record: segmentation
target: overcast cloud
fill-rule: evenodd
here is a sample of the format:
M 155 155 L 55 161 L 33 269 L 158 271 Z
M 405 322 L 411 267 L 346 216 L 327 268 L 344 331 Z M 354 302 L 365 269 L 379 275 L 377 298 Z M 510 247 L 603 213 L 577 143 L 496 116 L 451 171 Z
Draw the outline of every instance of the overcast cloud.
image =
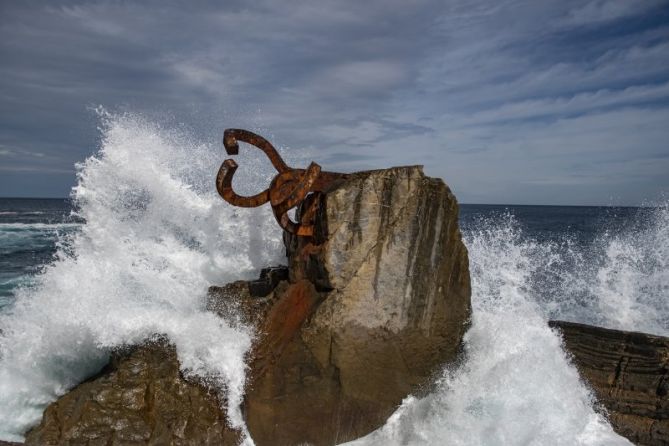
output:
M 0 1 L 0 196 L 67 196 L 75 178 L 73 165 L 96 151 L 97 125 L 91 106 L 136 111 L 189 124 L 204 140 L 219 140 L 225 127 L 246 127 L 270 136 L 275 144 L 304 151 L 329 170 L 354 170 L 404 164 L 425 164 L 427 174 L 443 177 L 463 203 L 639 204 L 669 191 L 669 1 L 596 0 L 592 1 L 439 0 L 150 2 L 100 1 L 92 2 Z

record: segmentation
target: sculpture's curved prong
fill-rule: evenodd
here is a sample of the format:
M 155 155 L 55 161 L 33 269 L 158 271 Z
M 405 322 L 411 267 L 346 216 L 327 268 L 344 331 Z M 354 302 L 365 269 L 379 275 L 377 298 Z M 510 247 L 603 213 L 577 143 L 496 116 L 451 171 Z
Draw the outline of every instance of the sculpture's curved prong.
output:
M 232 190 L 232 179 L 234 174 L 238 167 L 237 163 L 231 159 L 226 159 L 220 167 L 216 180 L 216 187 L 219 194 L 224 199 L 231 204 L 241 207 L 257 207 L 269 201 L 269 188 L 255 195 L 246 197 L 238 195 Z
M 270 160 L 272 164 L 279 173 L 282 173 L 290 170 L 271 143 L 261 136 L 246 130 L 240 129 L 227 129 L 224 131 L 223 144 L 227 153 L 230 155 L 237 155 L 239 150 L 238 140 L 252 145 L 258 148 L 264 152 Z
M 216 183 L 217 191 L 225 200 L 234 205 L 242 207 L 256 207 L 270 201 L 275 218 L 282 228 L 288 232 L 300 236 L 313 237 L 315 215 L 321 195 L 338 180 L 344 179 L 348 175 L 331 172 L 322 172 L 319 165 L 312 162 L 307 169 L 293 169 L 287 166 L 271 143 L 259 135 L 240 129 L 225 129 L 223 143 L 228 155 L 236 155 L 239 151 L 238 141 L 242 141 L 255 146 L 265 153 L 279 173 L 275 177 L 272 181 L 269 188 L 253 196 L 246 197 L 238 195 L 232 190 L 232 178 L 238 166 L 233 159 L 225 160 L 218 172 Z M 304 202 L 306 206 L 297 222 L 292 221 L 287 212 Z M 309 200 L 305 202 L 310 193 L 314 193 Z

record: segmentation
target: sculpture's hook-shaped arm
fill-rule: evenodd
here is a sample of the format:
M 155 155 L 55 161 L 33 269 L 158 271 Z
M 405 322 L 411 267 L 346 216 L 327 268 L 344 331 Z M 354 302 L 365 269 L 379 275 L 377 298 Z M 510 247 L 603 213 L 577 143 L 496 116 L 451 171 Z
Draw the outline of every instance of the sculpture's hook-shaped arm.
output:
M 261 136 L 246 130 L 240 129 L 227 129 L 224 131 L 223 144 L 229 156 L 238 154 L 239 149 L 238 140 L 252 145 L 263 151 L 268 157 L 275 168 L 280 174 L 290 170 L 271 143 Z
M 232 179 L 238 167 L 237 163 L 231 159 L 225 160 L 219 170 L 216 180 L 216 188 L 221 197 L 231 204 L 241 207 L 256 207 L 270 201 L 274 215 L 280 225 L 288 232 L 300 236 L 309 237 L 313 236 L 314 228 L 314 219 L 318 210 L 321 196 L 333 183 L 348 176 L 347 175 L 333 172 L 323 172 L 318 164 L 312 162 L 307 169 L 293 169 L 287 166 L 271 143 L 262 137 L 249 131 L 238 129 L 225 129 L 223 143 L 228 155 L 237 155 L 239 151 L 238 141 L 242 141 L 255 146 L 264 152 L 278 172 L 267 189 L 255 195 L 246 197 L 238 195 L 232 190 Z M 288 214 L 290 210 L 304 203 L 297 222 L 292 221 Z
M 228 202 L 236 206 L 243 207 L 257 207 L 269 201 L 269 188 L 255 195 L 247 197 L 238 195 L 232 190 L 232 178 L 238 167 L 237 163 L 232 158 L 224 161 L 219 170 L 216 180 L 216 187 L 219 195 Z
M 254 146 L 263 151 L 280 174 L 291 170 L 285 163 L 271 143 L 261 136 L 246 130 L 238 129 L 226 129 L 224 133 L 223 144 L 228 155 L 236 155 L 239 151 L 238 141 L 245 142 Z M 255 195 L 246 197 L 238 195 L 232 190 L 232 179 L 238 167 L 237 163 L 233 159 L 229 159 L 224 161 L 219 170 L 216 181 L 217 192 L 227 201 L 235 206 L 244 207 L 257 207 L 269 201 L 269 188 Z

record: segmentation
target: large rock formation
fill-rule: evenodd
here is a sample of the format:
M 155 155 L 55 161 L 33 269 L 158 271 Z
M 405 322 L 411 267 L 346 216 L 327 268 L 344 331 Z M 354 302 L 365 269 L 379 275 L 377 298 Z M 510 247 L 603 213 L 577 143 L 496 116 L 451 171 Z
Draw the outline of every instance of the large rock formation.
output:
M 257 444 L 295 444 L 304 441 L 315 444 L 333 444 L 359 437 L 382 425 L 404 397 L 430 382 L 430 376 L 455 357 L 470 315 L 470 287 L 467 252 L 461 240 L 456 199 L 441 180 L 424 177 L 420 166 L 357 173 L 326 194 L 317 221 L 315 242 L 289 236 L 287 242 L 292 284 L 264 324 L 262 331 L 269 334 L 259 343 L 261 352 L 251 368 L 265 372 L 252 374 L 245 410 L 249 428 Z M 300 329 L 276 342 L 277 327 L 285 327 L 285 318 Z M 304 323 L 292 323 L 297 307 Z M 303 298 L 296 298 L 292 290 L 298 291 Z
M 591 386 L 598 400 L 605 408 L 614 430 L 637 444 L 646 445 L 669 445 L 669 338 L 634 332 L 607 329 L 569 322 L 552 321 L 549 326 L 557 328 L 561 331 L 565 344 L 582 376 Z
M 356 438 L 381 426 L 405 396 L 429 385 L 434 374 L 457 354 L 470 314 L 470 288 L 467 252 L 460 238 L 457 201 L 443 181 L 424 176 L 419 166 L 355 173 L 325 192 L 319 203 L 314 239 L 286 237 L 289 268 L 266 271 L 258 282 L 238 282 L 210 289 L 209 310 L 223 314 L 235 306 L 260 333 L 250 355 L 250 368 L 244 412 L 252 436 L 257 445 L 335 444 Z M 171 348 L 153 345 L 121 357 L 99 377 L 78 387 L 47 408 L 42 424 L 28 435 L 27 443 L 120 444 L 127 440 L 139 444 L 205 444 L 218 437 L 218 444 L 235 444 L 236 434 L 225 429 L 219 403 L 196 383 L 185 382 L 178 372 L 178 364 Z

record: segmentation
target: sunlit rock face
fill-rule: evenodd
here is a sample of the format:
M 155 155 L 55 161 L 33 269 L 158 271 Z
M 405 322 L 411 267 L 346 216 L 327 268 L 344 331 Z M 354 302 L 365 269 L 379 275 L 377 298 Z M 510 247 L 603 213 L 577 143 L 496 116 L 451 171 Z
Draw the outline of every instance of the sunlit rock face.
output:
M 428 383 L 435 372 L 455 358 L 470 315 L 470 287 L 467 252 L 459 234 L 457 201 L 442 180 L 425 177 L 419 166 L 356 173 L 327 193 L 317 220 L 315 243 L 288 237 L 287 242 L 292 281 L 306 280 L 315 285 L 309 301 L 316 301 L 301 327 L 267 373 L 254 380 L 248 394 L 246 411 L 249 428 L 257 444 L 296 444 L 302 441 L 318 444 L 331 444 L 358 437 L 382 425 L 404 397 Z

